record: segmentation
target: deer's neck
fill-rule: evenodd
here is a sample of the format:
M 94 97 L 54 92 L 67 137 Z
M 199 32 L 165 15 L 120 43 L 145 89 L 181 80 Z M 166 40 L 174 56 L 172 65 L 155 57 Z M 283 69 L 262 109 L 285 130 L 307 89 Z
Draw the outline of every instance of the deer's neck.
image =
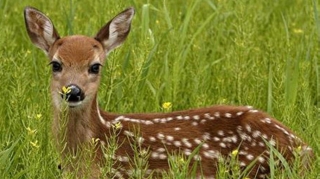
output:
M 95 138 L 99 135 L 99 131 L 103 130 L 99 124 L 100 123 L 99 118 L 99 110 L 96 97 L 88 104 L 82 107 L 68 108 L 69 107 L 63 108 L 55 108 L 55 116 L 53 128 L 53 132 L 56 138 L 58 146 L 62 147 L 72 151 L 76 151 L 78 147 L 82 144 Z

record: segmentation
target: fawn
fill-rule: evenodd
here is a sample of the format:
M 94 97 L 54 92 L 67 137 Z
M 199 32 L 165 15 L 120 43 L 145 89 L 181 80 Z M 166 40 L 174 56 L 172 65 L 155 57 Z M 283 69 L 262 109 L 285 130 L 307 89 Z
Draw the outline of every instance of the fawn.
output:
M 200 165 L 197 171 L 197 177 L 215 178 L 219 159 L 224 158 L 230 158 L 232 152 L 237 151 L 240 169 L 244 170 L 249 164 L 254 163 L 246 176 L 253 178 L 266 178 L 270 171 L 268 160 L 270 153 L 270 148 L 273 147 L 282 154 L 287 161 L 293 160 L 295 149 L 299 148 L 300 155 L 304 158 L 308 158 L 313 155 L 312 149 L 306 144 L 289 129 L 278 121 L 263 112 L 248 106 L 218 106 L 165 113 L 118 114 L 106 112 L 100 109 L 97 102 L 97 93 L 100 81 L 101 68 L 104 64 L 107 54 L 123 43 L 129 33 L 134 12 L 134 8 L 129 8 L 120 13 L 102 27 L 94 38 L 80 35 L 74 35 L 61 38 L 50 19 L 36 8 L 26 7 L 24 11 L 25 21 L 28 34 L 33 44 L 44 51 L 49 59 L 52 69 L 51 92 L 54 110 L 53 133 L 58 144 L 62 142 L 60 138 L 63 114 L 63 104 L 66 104 L 67 111 L 65 129 L 65 140 L 62 146 L 62 158 L 71 153 L 73 155 L 83 150 L 82 145 L 86 145 L 93 139 L 97 139 L 98 146 L 93 152 L 93 163 L 87 171 L 79 171 L 77 177 L 84 176 L 85 172 L 89 172 L 90 178 L 97 178 L 101 176 L 99 167 L 103 166 L 105 160 L 101 146 L 107 147 L 109 138 L 114 125 L 118 125 L 117 141 L 120 145 L 112 158 L 123 168 L 115 172 L 116 177 L 123 178 L 130 176 L 130 166 L 129 162 L 133 156 L 133 150 L 129 140 L 134 134 L 133 128 L 138 128 L 140 135 L 138 142 L 141 148 L 149 151 L 150 155 L 148 160 L 149 174 L 153 171 L 165 171 L 169 169 L 168 160 L 169 155 L 180 152 L 186 157 L 192 157 L 191 163 L 199 161 Z M 72 172 L 74 168 L 69 165 L 61 167 Z M 196 155 L 192 153 L 197 147 L 199 151 Z M 85 162 L 81 160 L 77 163 Z

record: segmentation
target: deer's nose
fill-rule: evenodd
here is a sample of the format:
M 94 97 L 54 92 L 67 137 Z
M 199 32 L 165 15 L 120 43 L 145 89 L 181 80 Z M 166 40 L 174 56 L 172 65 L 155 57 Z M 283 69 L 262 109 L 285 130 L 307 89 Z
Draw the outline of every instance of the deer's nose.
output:
M 67 86 L 66 85 L 65 89 L 61 89 L 63 90 L 62 93 L 61 97 L 65 99 L 66 101 L 71 102 L 78 102 L 83 100 L 84 98 L 84 94 L 81 89 L 81 88 L 76 85 L 72 84 Z

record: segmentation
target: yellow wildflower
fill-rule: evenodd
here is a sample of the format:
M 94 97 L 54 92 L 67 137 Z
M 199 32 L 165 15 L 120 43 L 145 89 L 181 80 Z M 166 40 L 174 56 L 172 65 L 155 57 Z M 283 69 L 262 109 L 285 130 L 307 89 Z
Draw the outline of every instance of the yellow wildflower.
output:
M 98 143 L 100 140 L 99 138 L 91 138 L 91 142 L 94 144 Z
M 170 109 L 171 109 L 172 105 L 172 103 L 170 102 L 164 102 L 162 105 L 163 109 L 167 110 Z
M 296 34 L 302 34 L 304 31 L 301 29 L 293 29 L 293 32 Z
M 63 86 L 62 88 L 62 92 L 63 94 L 67 94 L 71 92 L 71 88 L 69 87 L 67 87 Z
M 39 148 L 39 145 L 37 140 L 33 142 L 30 142 L 31 145 L 36 148 Z
M 122 128 L 122 126 L 121 122 L 118 122 L 114 124 L 113 127 L 114 128 L 117 130 Z
M 233 150 L 231 154 L 233 155 L 231 156 L 235 156 L 233 157 L 237 156 L 239 151 L 236 149 L 234 150 Z
M 299 153 L 302 151 L 302 146 L 301 145 L 296 148 L 296 152 Z
M 41 119 L 42 118 L 42 114 L 37 114 L 36 117 L 36 119 Z
M 37 130 L 35 129 L 33 130 L 29 127 L 25 128 L 27 129 L 29 135 L 31 135 L 35 134 Z

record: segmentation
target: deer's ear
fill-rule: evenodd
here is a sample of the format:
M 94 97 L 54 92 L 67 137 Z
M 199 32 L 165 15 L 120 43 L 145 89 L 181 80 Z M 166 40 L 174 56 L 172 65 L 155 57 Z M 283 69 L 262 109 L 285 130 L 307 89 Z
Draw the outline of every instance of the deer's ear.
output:
M 47 54 L 48 54 L 50 48 L 53 44 L 54 42 L 60 38 L 53 24 L 49 18 L 37 9 L 30 7 L 26 7 L 24 11 L 24 15 L 26 27 L 29 36 L 34 45 L 41 49 Z
M 101 42 L 104 48 L 106 53 L 108 53 L 123 43 L 130 31 L 131 23 L 132 19 L 134 15 L 134 8 L 130 7 L 117 15 L 103 27 L 100 30 L 97 34 L 95 38 L 97 40 Z

